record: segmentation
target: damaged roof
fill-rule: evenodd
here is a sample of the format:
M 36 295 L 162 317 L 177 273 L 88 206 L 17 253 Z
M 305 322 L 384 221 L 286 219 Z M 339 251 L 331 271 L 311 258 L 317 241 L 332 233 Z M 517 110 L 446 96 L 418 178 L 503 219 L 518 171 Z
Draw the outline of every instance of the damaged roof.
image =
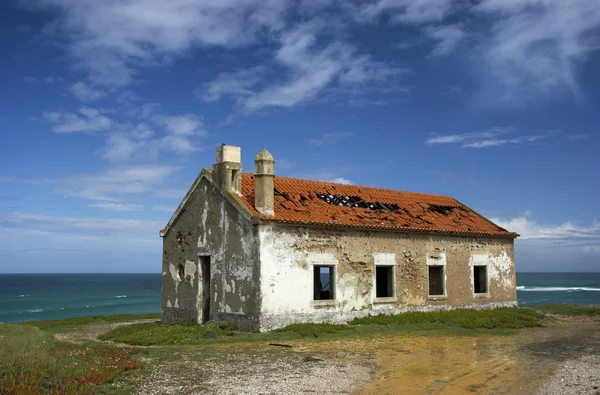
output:
M 264 220 L 286 223 L 304 225 L 351 227 L 367 229 L 420 232 L 430 232 L 454 234 L 509 237 L 513 238 L 519 236 L 493 223 L 453 198 L 446 196 L 392 190 L 361 186 L 315 181 L 275 176 L 274 181 L 275 192 L 274 201 L 274 217 L 263 215 L 254 208 L 254 176 L 250 173 L 244 173 L 242 179 L 242 195 L 241 200 L 250 213 Z

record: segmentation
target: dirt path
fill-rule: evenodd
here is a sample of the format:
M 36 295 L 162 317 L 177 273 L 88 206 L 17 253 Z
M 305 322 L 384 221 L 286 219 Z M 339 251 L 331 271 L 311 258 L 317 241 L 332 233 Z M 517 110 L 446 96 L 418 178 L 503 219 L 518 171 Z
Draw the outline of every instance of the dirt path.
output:
M 137 320 L 125 322 L 120 322 L 105 324 L 88 325 L 69 332 L 59 333 L 55 333 L 55 338 L 60 341 L 71 342 L 69 343 L 80 344 L 86 341 L 99 341 L 98 336 L 118 327 L 132 324 L 150 322 L 154 322 L 158 319 L 145 319 L 141 320 Z

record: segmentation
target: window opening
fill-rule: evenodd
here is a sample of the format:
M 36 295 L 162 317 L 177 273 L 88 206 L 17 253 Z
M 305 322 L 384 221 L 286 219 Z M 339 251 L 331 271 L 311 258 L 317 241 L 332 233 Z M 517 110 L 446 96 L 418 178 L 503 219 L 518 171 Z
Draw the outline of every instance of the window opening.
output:
M 474 293 L 479 294 L 483 294 L 487 293 L 487 266 L 473 266 L 474 274 Z
M 314 265 L 314 300 L 331 300 L 335 298 L 334 291 L 334 266 L 322 266 Z
M 376 266 L 375 270 L 376 272 L 376 276 L 375 280 L 376 284 L 376 298 L 394 297 L 393 276 L 393 266 Z
M 434 296 L 442 296 L 445 294 L 444 289 L 444 266 L 428 266 L 429 274 L 429 295 Z

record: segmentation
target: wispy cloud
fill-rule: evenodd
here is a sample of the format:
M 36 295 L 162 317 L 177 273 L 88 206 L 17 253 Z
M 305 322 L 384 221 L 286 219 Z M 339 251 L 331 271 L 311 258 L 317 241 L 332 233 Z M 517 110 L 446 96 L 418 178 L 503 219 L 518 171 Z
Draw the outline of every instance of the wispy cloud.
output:
M 113 124 L 113 120 L 101 114 L 99 110 L 91 107 L 84 107 L 79 110 L 79 114 L 68 112 L 44 112 L 43 116 L 49 123 L 53 124 L 52 130 L 58 133 L 85 132 L 95 132 L 109 129 Z
M 506 136 L 511 134 L 515 134 L 515 130 L 511 128 L 502 128 L 498 127 L 481 132 L 445 135 L 431 137 L 424 141 L 426 145 L 447 144 L 459 144 L 464 148 L 486 148 L 510 144 L 531 144 L 547 138 L 557 133 L 554 131 L 532 135 L 525 135 L 508 138 Z
M 526 215 L 516 217 L 503 219 L 504 218 L 492 218 L 491 220 L 498 225 L 509 230 L 520 234 L 519 242 L 531 245 L 540 245 L 562 247 L 575 247 L 584 250 L 592 251 L 600 246 L 600 222 L 596 220 L 588 226 L 581 225 L 575 221 L 570 221 L 560 224 L 543 225 L 533 220 Z
M 159 244 L 160 240 L 157 236 L 157 232 L 165 225 L 160 222 L 137 219 L 84 218 L 72 217 L 48 216 L 26 213 L 11 212 L 13 213 L 0 213 L 0 233 L 4 237 L 18 239 L 26 235 L 33 239 L 49 237 L 62 243 L 85 240 L 105 243 L 109 245 L 113 243 L 130 243 L 134 241 L 141 242 L 145 244 Z
M 420 25 L 419 24 L 441 21 L 452 12 L 454 5 L 454 0 L 378 0 L 374 2 L 365 2 L 359 10 L 359 17 L 371 19 L 378 17 L 385 13 L 391 15 L 392 21 L 399 23 Z
M 511 1 L 491 0 L 481 0 L 473 9 L 475 16 L 484 16 L 490 18 L 491 26 L 488 36 L 481 42 L 480 55 L 476 60 L 480 63 L 479 70 L 483 73 L 486 90 L 497 100 L 509 106 L 522 105 L 541 98 L 552 101 L 561 93 L 570 91 L 576 98 L 581 96 L 576 77 L 577 68 L 590 52 L 600 50 L 600 44 L 592 40 L 591 33 L 600 27 L 600 9 L 596 0 L 552 1 L 526 0 Z
M 467 37 L 467 33 L 463 30 L 463 26 L 460 24 L 451 24 L 453 25 L 430 26 L 425 29 L 426 34 L 432 39 L 438 42 L 431 52 L 431 56 L 440 56 L 447 55 L 453 52 L 461 43 Z
M 58 16 L 48 31 L 60 35 L 67 40 L 70 55 L 76 59 L 79 65 L 88 70 L 90 77 L 95 83 L 120 86 L 130 83 L 135 73 L 136 66 L 154 66 L 188 51 L 193 47 L 212 46 L 232 47 L 254 42 L 260 32 L 280 30 L 284 24 L 283 14 L 287 11 L 287 2 L 276 0 L 230 0 L 221 2 L 178 0 L 163 2 L 152 0 L 134 0 L 124 3 L 119 1 L 47 0 L 39 0 L 34 3 L 37 8 L 46 8 L 55 11 Z
M 370 88 L 379 85 L 383 86 L 387 83 L 387 90 L 394 85 L 393 81 L 400 75 L 406 72 L 406 68 L 394 67 L 382 62 L 373 60 L 369 55 L 360 53 L 355 46 L 339 41 L 331 41 L 324 45 L 319 41 L 327 25 L 323 21 L 314 20 L 296 26 L 282 33 L 279 40 L 279 47 L 273 56 L 273 62 L 268 63 L 275 69 L 281 69 L 280 78 L 266 79 L 266 69 L 263 65 L 247 69 L 221 73 L 213 81 L 206 84 L 204 92 L 199 91 L 198 95 L 205 101 L 216 101 L 225 96 L 231 96 L 245 112 L 252 112 L 268 107 L 276 107 L 291 108 L 314 100 L 327 89 L 334 87 L 340 89 L 351 87 L 363 87 L 370 83 Z M 358 92 L 345 90 L 353 96 Z
M 250 89 L 260 82 L 265 71 L 265 66 L 257 66 L 247 69 L 243 69 L 232 72 L 223 72 L 218 75 L 216 79 L 206 84 L 205 90 L 197 90 L 197 95 L 203 100 L 207 102 L 213 102 L 218 100 L 225 96 L 230 95 L 240 100 L 253 95 L 254 91 Z
M 70 86 L 69 89 L 70 93 L 78 99 L 84 102 L 94 101 L 104 96 L 105 94 L 104 92 L 93 88 L 81 81 Z
M 98 203 L 94 204 L 90 204 L 89 207 L 98 208 L 109 211 L 139 211 L 144 209 L 144 205 L 134 204 L 112 203 Z
M 37 182 L 56 186 L 56 192 L 71 196 L 94 200 L 118 202 L 129 196 L 152 196 L 168 198 L 182 198 L 186 190 L 172 187 L 172 178 L 178 168 L 173 166 L 158 164 L 142 164 L 129 166 L 111 167 L 99 173 L 75 175 L 65 178 L 40 180 Z
M 169 206 L 159 205 L 155 205 L 157 206 L 153 206 L 152 209 L 154 211 L 161 211 L 173 213 L 176 209 L 176 207 L 174 206 Z
M 350 132 L 330 132 L 324 134 L 321 138 L 309 140 L 309 144 L 317 147 L 321 146 L 325 144 L 333 143 L 347 138 L 354 134 Z

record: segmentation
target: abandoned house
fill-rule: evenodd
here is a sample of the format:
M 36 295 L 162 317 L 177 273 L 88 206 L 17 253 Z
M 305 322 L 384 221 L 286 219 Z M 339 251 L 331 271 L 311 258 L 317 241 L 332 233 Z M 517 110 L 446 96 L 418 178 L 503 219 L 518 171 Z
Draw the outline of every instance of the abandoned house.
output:
M 256 156 L 254 173 L 243 173 L 240 147 L 222 145 L 217 148 L 216 162 L 211 169 L 203 169 L 166 226 L 160 233 L 163 239 L 162 290 L 162 318 L 166 323 L 189 318 L 201 323 L 215 319 L 232 321 L 241 329 L 266 331 L 295 323 L 321 322 L 342 323 L 354 318 L 370 315 L 459 308 L 490 308 L 517 305 L 514 253 L 514 240 L 518 235 L 498 226 L 451 197 L 275 176 L 273 156 L 265 149 Z

